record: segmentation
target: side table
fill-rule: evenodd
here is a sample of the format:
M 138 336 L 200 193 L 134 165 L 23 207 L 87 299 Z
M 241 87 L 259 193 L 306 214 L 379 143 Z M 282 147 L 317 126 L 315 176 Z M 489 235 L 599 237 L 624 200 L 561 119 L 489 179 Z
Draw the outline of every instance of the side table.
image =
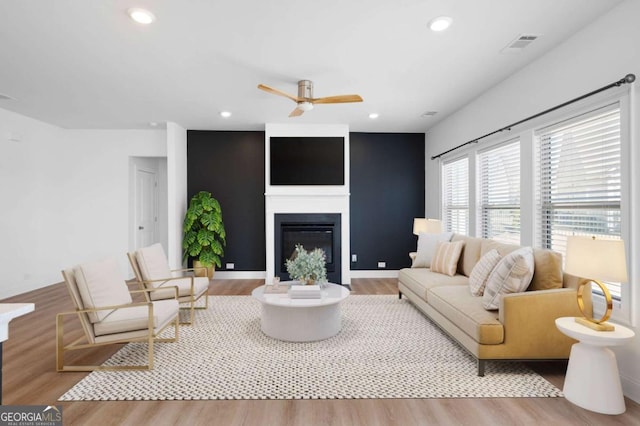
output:
M 557 328 L 564 334 L 580 342 L 572 345 L 563 391 L 567 400 L 578 406 L 595 412 L 614 415 L 624 413 L 626 409 L 615 354 L 608 346 L 622 346 L 634 337 L 634 332 L 628 328 L 615 324 L 615 331 L 595 331 L 575 322 L 575 317 L 562 317 L 555 320 Z

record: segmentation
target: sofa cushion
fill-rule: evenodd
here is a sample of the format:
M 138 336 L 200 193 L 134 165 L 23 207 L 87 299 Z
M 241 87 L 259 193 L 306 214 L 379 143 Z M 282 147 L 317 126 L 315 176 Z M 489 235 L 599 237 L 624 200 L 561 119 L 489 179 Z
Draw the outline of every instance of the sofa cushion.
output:
M 560 253 L 545 249 L 534 249 L 533 253 L 535 265 L 533 278 L 527 290 L 530 291 L 554 289 L 563 287 L 562 255 Z
M 146 305 L 116 309 L 111 313 L 102 321 L 94 325 L 94 329 L 96 336 L 119 333 L 123 333 L 140 330 L 148 329 L 149 307 Z M 175 317 L 179 309 L 178 301 L 174 299 L 168 299 L 153 302 L 153 319 L 154 329 L 158 330 L 163 327 Z
M 405 268 L 399 271 L 399 281 L 407 287 L 418 296 L 426 301 L 428 289 L 439 286 L 463 286 L 466 291 L 468 284 L 468 277 L 461 275 L 455 275 L 451 277 L 446 275 L 434 272 L 428 269 L 420 268 Z
M 500 260 L 490 275 L 485 290 L 483 297 L 483 305 L 485 309 L 492 310 L 497 310 L 499 307 L 501 295 L 520 292 L 524 292 L 529 285 L 533 276 L 534 270 L 534 264 L 533 249 L 530 247 L 523 247 L 508 254 Z
M 464 241 L 458 241 L 454 242 L 442 242 L 438 243 L 431 265 L 431 269 L 433 272 L 437 272 L 445 274 L 449 276 L 454 276 L 456 272 L 460 254 L 464 245 Z
M 165 252 L 164 251 L 161 244 L 157 243 L 147 247 L 139 249 L 136 253 L 136 259 L 140 269 L 140 271 L 144 280 L 151 280 L 167 278 L 172 276 Z
M 492 271 L 502 258 L 496 249 L 492 249 L 483 256 L 480 259 L 473 269 L 469 277 L 469 285 L 470 291 L 473 296 L 482 296 L 489 277 Z
M 452 242 L 459 241 L 464 241 L 464 246 L 462 250 L 458 264 L 458 273 L 469 277 L 474 267 L 481 257 L 481 247 L 483 240 L 482 238 L 470 237 L 459 234 L 455 234 L 451 240 Z
M 411 265 L 412 268 L 429 268 L 433 257 L 435 253 L 438 242 L 447 242 L 451 240 L 453 233 L 449 232 L 447 233 L 440 233 L 436 234 L 428 233 L 420 233 L 418 237 L 417 248 L 417 254 Z
M 79 265 L 74 268 L 74 275 L 83 305 L 87 309 L 119 305 L 132 303 L 131 296 L 124 278 L 120 272 L 118 262 L 114 259 L 108 259 L 104 260 L 92 262 Z M 92 324 L 101 321 L 110 314 L 113 310 L 100 310 L 100 311 L 87 313 Z
M 504 328 L 498 319 L 498 311 L 486 311 L 482 305 L 482 297 L 476 297 L 471 295 L 467 287 L 461 286 L 442 286 L 440 287 L 434 287 L 428 290 L 428 294 L 429 304 L 468 335 L 480 344 L 501 344 L 504 340 Z

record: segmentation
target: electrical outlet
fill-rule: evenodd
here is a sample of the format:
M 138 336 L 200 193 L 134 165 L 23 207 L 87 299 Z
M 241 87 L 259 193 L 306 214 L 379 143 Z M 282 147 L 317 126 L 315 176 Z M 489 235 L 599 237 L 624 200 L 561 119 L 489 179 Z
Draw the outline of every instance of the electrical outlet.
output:
M 235 264 L 233 263 L 226 263 L 226 269 L 229 270 L 233 270 L 235 268 Z
M 378 262 L 378 268 L 386 268 L 386 262 Z
M 357 254 L 352 254 L 351 257 L 351 262 L 357 262 Z

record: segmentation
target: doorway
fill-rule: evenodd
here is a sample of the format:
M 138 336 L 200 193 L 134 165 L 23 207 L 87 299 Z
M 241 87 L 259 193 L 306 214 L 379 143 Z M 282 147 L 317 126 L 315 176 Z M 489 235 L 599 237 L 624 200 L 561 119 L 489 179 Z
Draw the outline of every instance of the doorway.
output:
M 130 213 L 129 250 L 133 251 L 159 242 L 166 248 L 167 232 L 166 233 L 167 211 L 166 158 L 130 157 Z

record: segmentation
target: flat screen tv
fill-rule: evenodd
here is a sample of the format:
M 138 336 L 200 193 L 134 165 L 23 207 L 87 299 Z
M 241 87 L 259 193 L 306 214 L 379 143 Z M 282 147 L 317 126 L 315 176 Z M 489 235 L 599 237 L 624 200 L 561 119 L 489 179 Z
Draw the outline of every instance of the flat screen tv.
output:
M 344 137 L 270 137 L 270 185 L 345 185 L 344 170 Z

